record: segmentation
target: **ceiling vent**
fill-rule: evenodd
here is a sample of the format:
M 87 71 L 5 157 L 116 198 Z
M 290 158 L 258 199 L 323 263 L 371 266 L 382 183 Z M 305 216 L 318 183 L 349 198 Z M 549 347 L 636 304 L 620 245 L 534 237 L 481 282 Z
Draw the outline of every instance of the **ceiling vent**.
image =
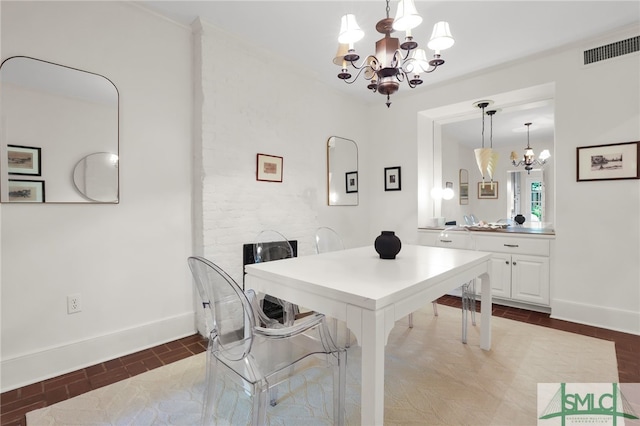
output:
M 584 51 L 584 65 L 585 65 L 627 54 L 640 51 L 640 36 L 636 36 L 630 38 Z

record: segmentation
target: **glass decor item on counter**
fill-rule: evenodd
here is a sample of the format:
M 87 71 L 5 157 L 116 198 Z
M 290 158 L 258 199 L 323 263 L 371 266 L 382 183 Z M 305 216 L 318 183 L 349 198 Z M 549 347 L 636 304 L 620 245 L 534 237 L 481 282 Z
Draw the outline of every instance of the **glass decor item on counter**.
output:
M 380 235 L 375 239 L 374 246 L 376 251 L 379 255 L 381 259 L 395 259 L 397 254 L 401 251 L 401 240 L 397 237 L 393 231 L 382 231 Z

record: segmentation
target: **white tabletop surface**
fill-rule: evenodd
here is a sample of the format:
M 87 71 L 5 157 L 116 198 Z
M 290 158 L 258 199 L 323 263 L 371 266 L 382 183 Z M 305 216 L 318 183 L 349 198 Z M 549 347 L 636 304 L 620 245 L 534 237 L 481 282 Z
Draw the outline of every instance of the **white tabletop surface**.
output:
M 437 276 L 439 280 L 446 276 L 446 272 L 460 265 L 474 266 L 487 260 L 491 253 L 411 245 L 404 245 L 395 259 L 381 259 L 372 246 L 351 249 L 245 266 L 252 275 L 268 279 L 276 280 L 285 285 L 295 286 L 304 283 L 305 291 L 329 297 L 331 292 L 346 303 L 368 309 L 377 310 L 402 298 L 405 291 L 417 285 L 428 286 L 430 280 Z

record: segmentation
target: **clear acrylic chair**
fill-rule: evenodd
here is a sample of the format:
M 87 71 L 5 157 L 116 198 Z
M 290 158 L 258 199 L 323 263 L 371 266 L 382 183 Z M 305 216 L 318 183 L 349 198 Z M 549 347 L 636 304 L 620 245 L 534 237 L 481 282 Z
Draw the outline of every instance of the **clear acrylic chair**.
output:
M 254 252 L 254 259 L 255 263 L 260 263 L 290 258 L 294 257 L 294 252 L 290 243 L 286 237 L 278 231 L 272 230 L 263 230 L 255 237 Z M 300 313 L 299 307 L 284 300 L 269 295 L 265 295 L 263 300 L 282 306 L 283 312 L 283 323 L 287 325 L 292 325 Z
M 343 241 L 339 234 L 333 229 L 329 227 L 318 227 L 315 233 L 315 241 L 316 253 L 318 254 L 342 250 L 346 249 L 345 248 Z M 341 327 L 342 333 L 345 337 L 344 346 L 349 349 L 350 343 L 351 337 L 349 329 L 345 325 Z M 338 320 L 334 320 L 334 325 L 333 330 L 335 339 L 342 344 L 342 340 L 338 338 Z
M 344 243 L 339 235 L 336 231 L 329 227 L 319 227 L 315 233 L 315 242 L 316 252 L 317 254 L 341 250 L 345 249 Z
M 475 245 L 472 233 L 467 228 L 461 227 L 448 227 L 442 231 L 436 241 L 436 246 L 448 248 L 455 248 L 460 249 L 475 250 Z M 471 313 L 472 324 L 476 326 L 476 280 L 474 279 L 462 284 L 460 288 L 461 292 L 462 310 L 462 342 L 467 344 L 467 312 Z M 434 301 L 434 313 L 437 317 L 437 305 Z
M 189 257 L 188 262 L 204 307 L 212 325 L 207 353 L 206 383 L 202 424 L 214 424 L 221 419 L 216 420 L 216 386 L 220 384 L 221 373 L 228 372 L 229 379 L 236 379 L 252 397 L 251 423 L 255 426 L 266 424 L 267 396 L 272 406 L 277 404 L 277 386 L 305 368 L 318 365 L 318 360 L 323 360 L 333 367 L 333 423 L 339 425 L 344 425 L 344 408 L 346 385 L 346 350 L 336 346 L 327 330 L 324 314 L 314 314 L 288 327 L 278 323 L 269 328 L 264 322 L 274 321 L 263 314 L 252 290 L 243 291 L 230 276 L 212 262 L 201 257 Z

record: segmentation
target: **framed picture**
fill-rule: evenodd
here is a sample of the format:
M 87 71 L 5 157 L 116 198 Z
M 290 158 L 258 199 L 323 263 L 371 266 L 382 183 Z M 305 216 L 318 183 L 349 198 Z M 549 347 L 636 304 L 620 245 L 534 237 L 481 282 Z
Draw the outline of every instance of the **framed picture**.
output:
M 498 182 L 478 182 L 478 199 L 498 199 Z
M 7 151 L 8 167 L 7 169 L 9 174 L 20 175 L 41 176 L 41 148 L 15 145 L 7 145 Z
M 577 181 L 613 180 L 626 179 L 640 179 L 640 172 L 638 166 L 640 159 L 640 142 L 627 142 L 618 144 L 600 145 L 585 147 L 577 147 Z
M 401 167 L 389 167 L 384 169 L 385 179 L 385 191 L 393 191 L 397 190 L 397 191 L 401 190 Z
M 256 177 L 258 181 L 282 182 L 283 176 L 283 157 L 263 154 L 257 154 L 257 166 Z
M 358 172 L 356 171 L 351 171 L 353 172 L 348 172 L 344 175 L 346 175 L 345 181 L 346 179 L 346 192 L 349 193 L 357 193 L 358 191 Z
M 45 202 L 45 182 L 40 180 L 15 180 L 9 179 L 8 184 L 8 202 Z

